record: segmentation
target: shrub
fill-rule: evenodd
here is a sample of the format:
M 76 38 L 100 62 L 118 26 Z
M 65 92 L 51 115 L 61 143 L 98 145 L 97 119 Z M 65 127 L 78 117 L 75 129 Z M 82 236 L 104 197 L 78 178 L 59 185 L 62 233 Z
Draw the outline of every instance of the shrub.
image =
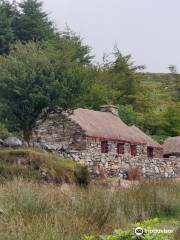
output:
M 153 219 L 151 220 L 145 221 L 142 223 L 138 223 L 132 226 L 133 227 L 129 230 L 124 231 L 120 229 L 121 230 L 115 230 L 113 234 L 112 235 L 96 237 L 90 236 L 86 236 L 82 239 L 85 240 L 166 240 L 170 239 L 166 233 L 152 233 L 153 228 L 159 223 L 158 219 Z M 135 233 L 135 229 L 138 227 L 141 228 L 143 231 L 142 235 L 137 236 Z
M 75 172 L 76 182 L 81 186 L 87 186 L 90 182 L 91 179 L 90 176 L 88 169 L 86 166 L 79 166 Z
M 3 138 L 4 139 L 8 137 L 12 136 L 12 135 L 7 129 L 4 124 L 0 123 L 0 138 Z
M 137 180 L 141 180 L 142 178 L 142 174 L 139 168 L 132 168 L 127 171 L 128 179 L 129 180 L 133 181 Z

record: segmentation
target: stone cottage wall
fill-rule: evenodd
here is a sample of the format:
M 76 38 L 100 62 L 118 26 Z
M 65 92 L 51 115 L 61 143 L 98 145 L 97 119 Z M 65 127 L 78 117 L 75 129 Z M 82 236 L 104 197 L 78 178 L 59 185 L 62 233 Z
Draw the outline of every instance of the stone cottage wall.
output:
M 180 159 L 174 158 L 165 159 L 163 158 L 152 158 L 154 159 L 147 158 L 147 147 L 142 145 L 137 145 L 137 156 L 133 157 L 130 153 L 130 144 L 126 143 L 125 146 L 125 154 L 121 155 L 118 155 L 116 150 L 117 144 L 116 142 L 108 142 L 109 146 L 109 153 L 101 153 L 101 141 L 90 140 L 88 139 L 86 145 L 87 149 L 79 152 L 73 153 L 73 157 L 75 161 L 87 166 L 92 174 L 96 176 L 100 175 L 102 171 L 106 176 L 115 177 L 123 177 L 125 173 L 129 170 L 133 168 L 138 168 L 144 177 L 149 178 L 171 178 L 180 177 Z M 161 154 L 160 153 L 157 149 L 157 154 Z
M 53 152 L 60 153 L 62 149 L 66 150 L 73 159 L 77 162 L 86 165 L 94 176 L 98 176 L 103 171 L 105 175 L 113 177 L 122 177 L 129 169 L 134 168 L 138 168 L 142 172 L 143 176 L 150 178 L 165 178 L 180 177 L 180 160 L 175 158 L 163 159 L 162 156 L 162 150 L 154 149 L 154 159 L 148 159 L 147 154 L 147 145 L 137 145 L 137 156 L 133 157 L 130 152 L 130 144 L 125 142 L 125 152 L 122 156 L 117 154 L 117 142 L 112 141 L 108 141 L 109 153 L 101 153 L 101 141 L 96 139 L 91 138 L 87 138 L 85 133 L 79 125 L 68 118 L 67 114 L 61 114 L 61 118 L 59 113 L 53 113 L 48 115 L 48 118 L 43 118 L 37 122 L 36 126 L 33 131 L 32 138 L 32 143 L 43 144 L 51 148 L 54 148 Z
M 36 124 L 36 126 L 33 130 L 31 141 L 32 142 L 41 143 L 45 143 L 59 146 L 58 148 L 81 150 L 86 149 L 85 133 L 78 124 L 77 124 L 69 119 L 68 118 L 66 114 L 61 114 L 61 117 L 59 117 L 59 113 L 48 114 L 48 118 L 39 120 Z

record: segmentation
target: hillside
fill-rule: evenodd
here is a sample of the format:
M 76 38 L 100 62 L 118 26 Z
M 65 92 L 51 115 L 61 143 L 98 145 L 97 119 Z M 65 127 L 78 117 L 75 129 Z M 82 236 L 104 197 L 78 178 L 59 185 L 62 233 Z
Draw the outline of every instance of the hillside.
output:
M 0 182 L 3 183 L 8 180 L 12 180 L 15 178 L 21 178 L 25 180 L 28 180 L 43 183 L 51 183 L 55 184 L 70 183 L 76 183 L 77 181 L 78 175 L 84 167 L 77 164 L 73 161 L 51 154 L 34 150 L 28 149 L 19 149 L 15 150 L 11 149 L 7 149 L 5 150 L 0 150 Z
M 145 89 L 146 87 L 151 90 L 151 93 L 152 99 L 156 100 L 159 105 L 162 106 L 162 107 L 168 103 L 168 101 L 171 101 L 171 97 L 175 92 L 176 87 L 175 84 L 175 79 L 173 75 L 169 73 L 142 73 L 141 76 L 142 84 L 144 85 Z M 180 75 L 178 75 L 178 76 L 180 80 Z

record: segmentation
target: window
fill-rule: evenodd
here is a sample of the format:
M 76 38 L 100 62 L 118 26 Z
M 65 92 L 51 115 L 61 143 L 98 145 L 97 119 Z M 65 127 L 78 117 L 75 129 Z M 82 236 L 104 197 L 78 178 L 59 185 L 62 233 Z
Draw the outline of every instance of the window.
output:
M 125 150 L 124 147 L 124 143 L 118 143 L 117 146 L 117 154 L 124 154 Z
M 101 153 L 108 153 L 108 142 L 106 141 L 102 141 L 101 144 Z
M 148 158 L 153 158 L 154 154 L 153 147 L 147 147 L 147 154 Z
M 135 145 L 131 145 L 131 154 L 132 156 L 136 156 L 137 154 L 137 146 Z

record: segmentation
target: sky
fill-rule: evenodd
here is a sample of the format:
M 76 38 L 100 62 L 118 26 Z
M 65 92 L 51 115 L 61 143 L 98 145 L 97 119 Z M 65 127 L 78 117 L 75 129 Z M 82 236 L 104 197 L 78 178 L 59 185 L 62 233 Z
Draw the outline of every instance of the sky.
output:
M 109 54 L 113 51 L 115 43 L 123 54 L 132 54 L 134 60 L 136 64 L 146 64 L 146 72 L 168 72 L 168 66 L 171 64 L 175 64 L 180 72 L 180 33 L 179 29 L 180 17 L 180 0 L 43 0 L 45 10 L 50 14 L 50 18 L 54 20 L 59 30 L 63 30 L 68 25 L 72 30 L 80 35 L 84 42 L 92 47 L 92 51 L 95 56 L 95 61 L 101 62 L 104 53 Z

